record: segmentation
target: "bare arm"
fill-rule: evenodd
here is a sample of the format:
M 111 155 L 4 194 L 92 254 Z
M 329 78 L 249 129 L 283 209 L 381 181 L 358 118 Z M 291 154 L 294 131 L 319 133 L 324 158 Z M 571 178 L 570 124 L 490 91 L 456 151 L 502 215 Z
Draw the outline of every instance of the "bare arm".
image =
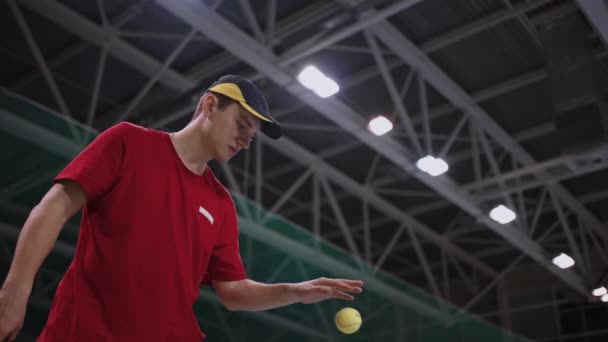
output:
M 313 280 L 297 283 L 264 284 L 247 279 L 239 281 L 213 281 L 213 287 L 225 306 L 231 310 L 258 311 L 266 310 L 296 303 L 314 303 L 328 299 L 334 298 L 348 300 L 353 300 L 353 296 L 347 293 L 361 293 L 363 284 L 361 281 L 342 279 L 336 279 L 321 278 Z
M 86 202 L 86 193 L 80 185 L 72 181 L 63 181 L 52 186 L 37 206 L 33 208 L 21 231 L 17 244 L 14 257 L 4 287 L 14 284 L 20 287 L 26 286 L 31 287 L 36 273 L 44 260 L 54 245 L 63 226 Z
M 21 326 L 25 313 L 25 307 L 31 291 L 36 273 L 54 245 L 63 226 L 86 202 L 86 193 L 80 185 L 72 181 L 63 181 L 52 186 L 40 202 L 30 213 L 20 233 L 11 267 L 4 283 L 0 291 L 0 340 L 4 340 L 6 336 L 15 337 Z

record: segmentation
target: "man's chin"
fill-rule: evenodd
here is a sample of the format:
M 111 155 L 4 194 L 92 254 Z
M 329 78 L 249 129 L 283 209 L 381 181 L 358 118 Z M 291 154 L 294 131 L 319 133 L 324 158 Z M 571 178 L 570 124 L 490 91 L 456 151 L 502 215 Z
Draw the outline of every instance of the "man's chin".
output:
M 226 154 L 228 155 L 224 155 L 218 158 L 218 161 L 223 162 L 227 162 L 231 160 L 235 155 L 236 154 Z

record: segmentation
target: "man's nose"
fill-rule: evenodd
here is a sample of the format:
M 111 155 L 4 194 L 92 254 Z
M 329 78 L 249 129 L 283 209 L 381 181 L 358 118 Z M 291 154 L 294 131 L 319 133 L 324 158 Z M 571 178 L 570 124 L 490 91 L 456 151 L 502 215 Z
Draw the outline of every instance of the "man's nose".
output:
M 246 151 L 249 147 L 250 141 L 249 139 L 239 138 L 238 141 L 239 146 L 243 149 L 246 149 Z

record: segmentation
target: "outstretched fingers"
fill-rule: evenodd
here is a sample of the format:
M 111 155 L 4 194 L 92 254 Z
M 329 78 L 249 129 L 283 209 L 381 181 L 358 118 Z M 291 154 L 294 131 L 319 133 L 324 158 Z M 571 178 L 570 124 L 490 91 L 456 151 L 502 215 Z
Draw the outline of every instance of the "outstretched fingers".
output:
M 350 301 L 351 301 L 355 298 L 353 296 L 345 292 L 339 291 L 335 291 L 333 297 L 334 298 Z
M 317 285 L 326 286 L 331 288 L 335 291 L 343 292 L 362 293 L 363 282 L 358 280 L 342 279 L 337 279 L 319 278 L 317 284 Z

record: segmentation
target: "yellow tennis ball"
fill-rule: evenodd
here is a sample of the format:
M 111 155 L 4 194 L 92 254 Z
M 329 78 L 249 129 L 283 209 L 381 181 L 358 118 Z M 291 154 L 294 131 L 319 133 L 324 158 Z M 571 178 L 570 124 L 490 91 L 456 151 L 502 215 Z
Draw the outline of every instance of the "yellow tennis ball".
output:
M 337 327 L 342 333 L 346 334 L 350 334 L 354 333 L 358 331 L 362 323 L 362 318 L 359 312 L 355 309 L 349 307 L 345 307 L 337 312 L 335 319 L 335 323 Z

